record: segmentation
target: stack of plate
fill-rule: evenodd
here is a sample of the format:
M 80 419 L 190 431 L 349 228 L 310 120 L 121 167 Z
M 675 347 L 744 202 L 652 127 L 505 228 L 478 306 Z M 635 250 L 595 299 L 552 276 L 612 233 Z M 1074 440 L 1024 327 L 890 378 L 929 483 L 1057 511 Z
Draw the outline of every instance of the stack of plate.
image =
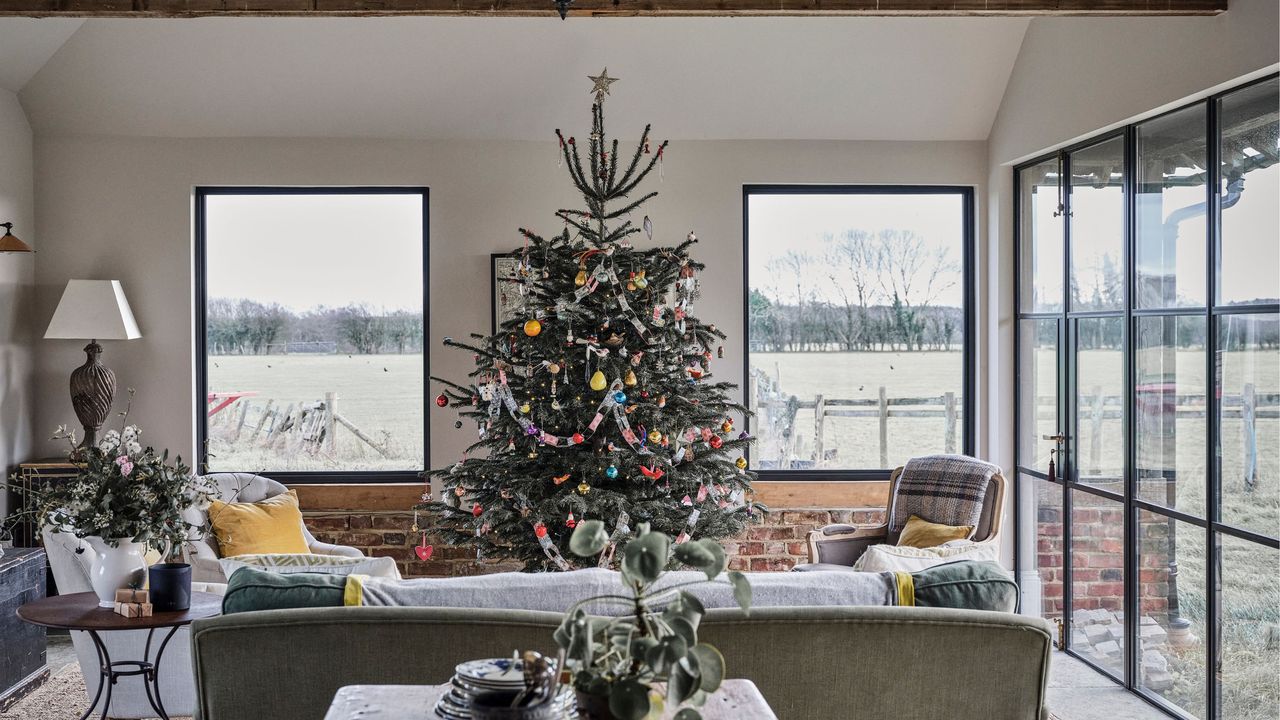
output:
M 496 691 L 518 691 L 524 687 L 524 676 L 518 660 L 500 658 L 469 661 L 455 666 L 456 673 L 451 680 L 451 690 L 439 700 L 435 708 L 437 716 L 450 720 L 471 720 L 470 705 L 471 698 L 483 692 Z M 576 701 L 571 687 L 564 685 L 553 702 L 555 706 L 555 717 L 561 720 L 577 720 Z

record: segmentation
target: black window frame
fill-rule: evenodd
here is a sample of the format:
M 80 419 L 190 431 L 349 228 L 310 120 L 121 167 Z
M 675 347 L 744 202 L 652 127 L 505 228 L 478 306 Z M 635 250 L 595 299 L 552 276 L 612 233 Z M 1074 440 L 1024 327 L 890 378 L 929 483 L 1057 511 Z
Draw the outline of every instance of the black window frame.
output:
M 252 472 L 288 485 L 374 483 L 420 483 L 423 471 L 430 468 L 430 450 L 431 418 L 426 397 L 430 374 L 430 351 L 426 341 L 430 338 L 429 271 L 430 230 L 429 219 L 429 188 L 424 186 L 196 186 L 194 190 L 194 288 L 195 376 L 196 473 L 208 474 L 207 461 L 208 416 L 207 411 L 208 382 L 207 327 L 207 199 L 211 196 L 242 195 L 259 196 L 312 195 L 418 195 L 422 199 L 422 296 L 424 345 L 422 370 L 424 383 L 423 470 L 383 471 L 273 471 L 269 469 L 216 469 L 213 473 L 236 472 Z
M 1024 478 L 1056 485 L 1062 493 L 1062 569 L 1061 620 L 1068 636 L 1072 630 L 1072 496 L 1077 491 L 1120 503 L 1124 516 L 1124 607 L 1126 617 L 1140 616 L 1139 517 L 1144 512 L 1193 526 L 1205 533 L 1205 720 L 1221 717 L 1219 682 L 1215 682 L 1220 651 L 1218 632 L 1222 619 L 1218 594 L 1221 535 L 1280 550 L 1280 539 L 1221 521 L 1220 468 L 1214 465 L 1219 427 L 1215 361 L 1218 319 L 1225 316 L 1280 314 L 1280 303 L 1221 303 L 1215 295 L 1221 268 L 1221 209 L 1218 198 L 1221 187 L 1219 100 L 1236 92 L 1280 79 L 1280 72 L 1268 74 L 1069 144 L 1012 166 L 1013 268 L 1013 317 L 1014 421 L 1008 431 L 1013 441 L 1014 464 L 1010 475 L 1013 491 L 1014 573 L 1019 579 L 1028 568 L 1021 552 L 1022 532 L 1036 532 L 1035 518 L 1024 517 L 1021 499 Z M 1023 278 L 1022 171 L 1059 158 L 1065 168 L 1058 181 L 1070 176 L 1070 154 L 1115 138 L 1124 139 L 1124 234 L 1123 303 L 1121 309 L 1098 312 L 1070 310 L 1070 228 L 1064 228 L 1062 308 L 1055 311 L 1023 310 L 1022 289 L 1031 278 Z M 1206 468 L 1204 517 L 1200 517 L 1144 499 L 1137 494 L 1137 429 L 1133 420 L 1136 356 L 1132 340 L 1135 323 L 1143 317 L 1179 317 L 1205 318 Z M 1138 308 L 1133 295 L 1137 280 L 1136 176 L 1138 127 L 1199 106 L 1205 114 L 1207 212 L 1204 249 L 1207 259 L 1204 306 Z M 1069 408 L 1077 389 L 1069 370 L 1073 319 L 1105 316 L 1123 320 L 1124 404 L 1125 468 L 1119 493 L 1072 479 L 1076 439 L 1072 432 Z M 1022 403 L 1021 322 L 1049 318 L 1058 322 L 1057 390 L 1060 431 L 1067 433 L 1065 457 L 1052 481 L 1045 472 L 1021 464 Z M 1140 683 L 1138 625 L 1131 622 L 1125 626 L 1123 669 L 1120 678 L 1071 647 L 1060 648 L 1170 717 L 1182 720 L 1193 717 Z M 1063 191 L 1062 214 L 1071 214 L 1071 192 Z
M 963 312 L 962 385 L 962 453 L 973 456 L 975 445 L 975 405 L 976 369 L 974 349 L 976 290 L 974 273 L 975 261 L 975 187 L 962 185 L 844 184 L 744 184 L 742 190 L 742 257 L 743 287 L 742 310 L 743 328 L 742 333 L 743 369 L 742 396 L 744 406 L 750 407 L 750 239 L 749 200 L 752 195 L 958 195 L 962 202 L 962 279 L 964 302 Z M 790 482 L 825 481 L 880 482 L 889 480 L 893 468 L 875 469 L 755 470 L 759 480 Z M 752 421 L 749 417 L 744 420 L 745 429 L 750 431 Z

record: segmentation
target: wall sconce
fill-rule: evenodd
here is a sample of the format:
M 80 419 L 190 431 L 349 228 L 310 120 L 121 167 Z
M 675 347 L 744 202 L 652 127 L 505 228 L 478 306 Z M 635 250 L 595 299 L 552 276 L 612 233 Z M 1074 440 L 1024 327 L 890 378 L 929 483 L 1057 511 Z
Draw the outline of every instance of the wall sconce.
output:
M 10 222 L 0 223 L 5 230 L 4 236 L 0 236 L 0 253 L 30 253 L 34 252 L 30 246 L 15 236 L 11 232 L 13 224 Z

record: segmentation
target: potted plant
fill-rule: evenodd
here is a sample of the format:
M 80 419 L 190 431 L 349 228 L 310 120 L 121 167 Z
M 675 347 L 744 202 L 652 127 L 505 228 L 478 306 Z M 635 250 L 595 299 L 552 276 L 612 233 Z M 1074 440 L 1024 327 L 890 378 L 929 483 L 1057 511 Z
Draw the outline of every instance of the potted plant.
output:
M 666 706 L 675 711 L 675 720 L 697 720 L 702 717 L 698 709 L 718 687 L 725 676 L 724 658 L 713 646 L 698 641 L 698 625 L 705 611 L 700 601 L 684 588 L 716 580 L 726 568 L 724 548 L 709 538 L 673 545 L 669 537 L 641 523 L 636 536 L 624 548 L 620 567 L 625 593 L 588 598 L 572 605 L 554 636 L 564 658 L 574 667 L 573 682 L 583 717 L 598 720 L 637 720 L 661 713 Z M 589 520 L 579 523 L 570 539 L 570 551 L 584 557 L 598 555 L 610 542 L 602 521 Z M 658 586 L 666 570 L 682 565 L 705 572 L 706 579 Z M 726 574 L 737 602 L 744 611 L 750 610 L 751 588 L 744 574 L 732 571 Z M 598 618 L 588 615 L 585 607 L 595 604 L 626 606 L 631 612 L 618 617 Z
M 160 550 L 165 561 L 201 528 L 183 518 L 186 509 L 208 502 L 208 486 L 195 478 L 179 456 L 171 460 L 167 450 L 159 452 L 141 443 L 142 430 L 135 425 L 127 425 L 128 410 L 120 413 L 122 429 L 109 431 L 95 446 L 77 447 L 75 433 L 61 425 L 55 432 L 54 439 L 67 440 L 71 446 L 70 459 L 80 467 L 77 477 L 32 489 L 24 505 L 38 523 L 51 525 L 61 532 L 73 533 L 93 550 L 90 578 L 101 607 L 113 607 L 116 589 L 143 587 L 148 569 L 143 555 L 148 547 Z M 189 596 L 190 571 L 187 565 L 185 593 Z M 165 563 L 171 567 L 183 563 Z

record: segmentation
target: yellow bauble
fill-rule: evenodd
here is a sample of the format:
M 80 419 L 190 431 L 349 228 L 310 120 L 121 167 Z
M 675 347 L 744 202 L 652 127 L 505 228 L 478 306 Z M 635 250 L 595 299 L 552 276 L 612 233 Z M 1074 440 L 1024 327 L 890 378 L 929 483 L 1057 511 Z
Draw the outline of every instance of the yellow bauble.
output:
M 530 319 L 524 324 L 523 329 L 526 335 L 530 337 L 535 337 L 541 333 L 542 329 L 542 324 L 536 319 Z
M 623 381 L 626 386 L 630 387 L 636 385 L 638 381 L 634 371 L 629 370 L 625 376 Z
M 648 282 L 644 271 L 638 273 L 634 281 L 635 286 L 640 289 L 644 289 L 647 288 Z
M 519 408 L 520 412 L 524 414 L 528 414 L 531 410 L 531 406 L 527 403 L 523 403 Z
M 605 390 L 608 384 L 604 374 L 598 370 L 591 376 L 589 383 L 592 390 L 599 391 Z
M 745 457 L 738 457 L 735 463 L 739 469 L 746 469 L 748 462 Z
M 587 273 L 585 269 L 580 269 L 575 278 L 575 284 L 578 288 L 586 285 L 587 281 Z
M 721 428 L 723 432 L 728 433 L 732 432 L 734 427 L 731 420 L 726 419 L 722 424 Z
M 577 491 L 581 494 L 585 495 L 591 490 L 590 485 L 582 481 L 577 487 Z
M 551 363 L 547 365 L 547 369 L 550 373 L 554 375 L 559 373 L 561 368 L 557 363 Z
M 661 442 L 662 436 L 660 432 L 656 430 L 651 430 L 648 436 L 649 441 L 655 444 Z

